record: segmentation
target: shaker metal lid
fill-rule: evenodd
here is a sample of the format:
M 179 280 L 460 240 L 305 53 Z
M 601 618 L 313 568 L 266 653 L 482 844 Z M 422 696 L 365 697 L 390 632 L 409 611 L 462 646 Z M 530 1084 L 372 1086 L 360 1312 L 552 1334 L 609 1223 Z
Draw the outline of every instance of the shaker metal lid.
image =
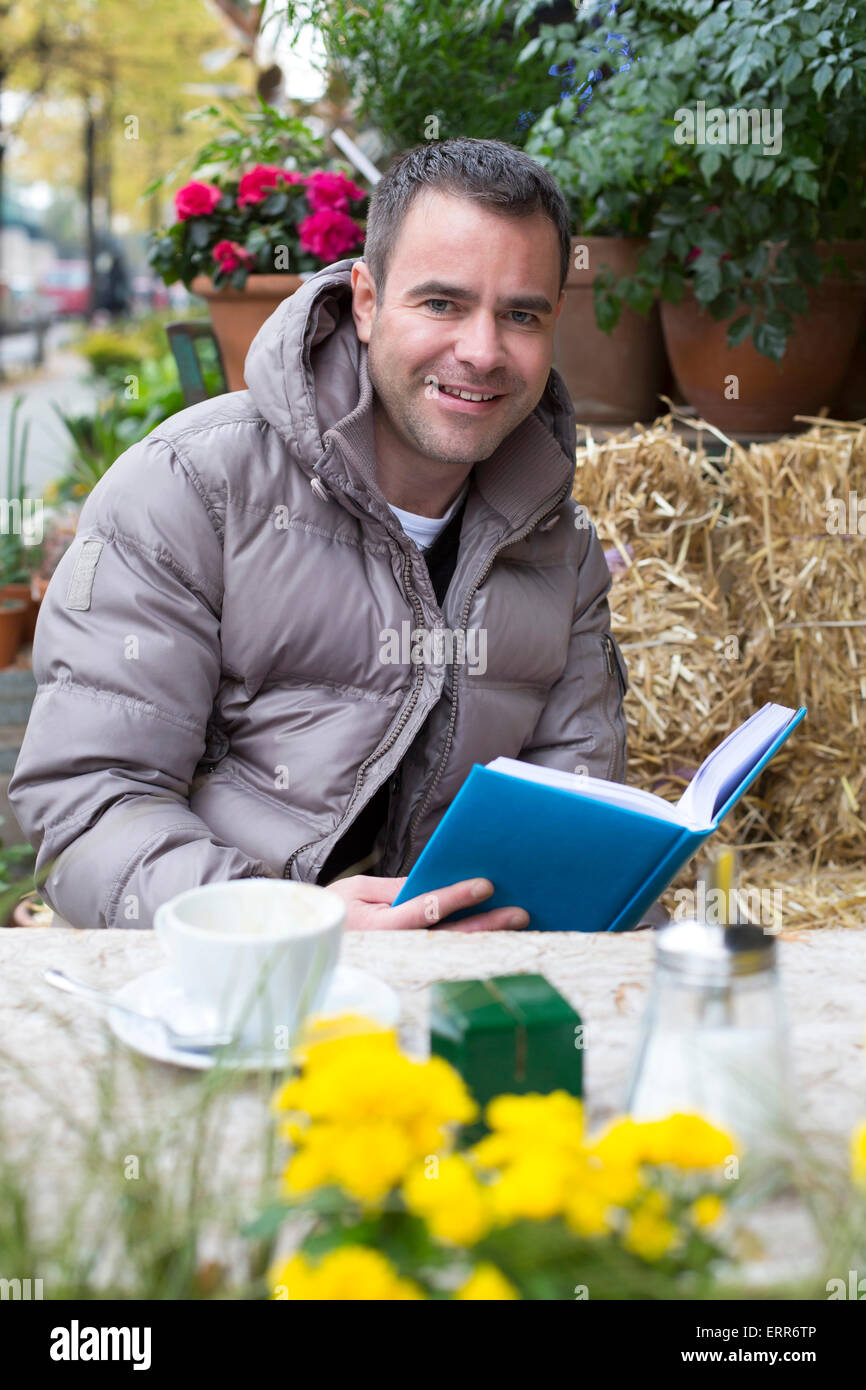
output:
M 744 976 L 771 969 L 775 966 L 776 950 L 775 937 L 757 926 L 746 924 L 727 926 L 707 923 L 691 919 L 669 921 L 654 932 L 657 960 L 666 967 L 702 979 L 725 979 L 736 976 Z

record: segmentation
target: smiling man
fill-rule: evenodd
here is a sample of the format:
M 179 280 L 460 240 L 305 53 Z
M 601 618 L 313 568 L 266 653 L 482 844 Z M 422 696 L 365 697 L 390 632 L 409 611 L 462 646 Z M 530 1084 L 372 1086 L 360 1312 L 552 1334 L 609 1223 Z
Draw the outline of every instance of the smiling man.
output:
M 34 648 L 38 692 L 9 795 L 23 830 L 52 868 L 42 892 L 63 918 L 78 926 L 151 926 L 156 905 L 184 888 L 216 880 L 268 874 L 330 885 L 346 899 L 348 928 L 428 927 L 427 898 L 389 906 L 473 764 L 501 755 L 619 780 L 625 772 L 624 665 L 609 629 L 607 565 L 595 533 L 571 499 L 575 464 L 574 413 L 551 358 L 571 246 L 566 205 L 550 175 L 506 143 L 466 139 L 416 147 L 392 163 L 371 198 L 364 259 L 339 261 L 314 275 L 269 318 L 254 340 L 244 367 L 249 388 L 182 410 L 121 456 L 85 503 L 75 542 L 60 564 L 42 606 Z M 444 930 L 486 930 L 527 925 L 521 905 L 482 911 L 493 885 L 480 879 L 441 886 L 438 917 L 477 903 L 479 911 Z

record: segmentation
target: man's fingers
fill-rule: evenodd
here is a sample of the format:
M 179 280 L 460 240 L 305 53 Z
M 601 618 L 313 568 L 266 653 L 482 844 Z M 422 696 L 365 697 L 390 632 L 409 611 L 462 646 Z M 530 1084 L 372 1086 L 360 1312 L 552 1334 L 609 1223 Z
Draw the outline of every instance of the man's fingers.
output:
M 478 878 L 462 881 L 416 897 L 391 910 L 392 922 L 398 929 L 429 928 L 435 926 L 450 913 L 478 903 L 492 895 L 494 888 L 489 879 Z
M 528 925 L 529 917 L 525 910 L 515 907 L 503 907 L 469 917 L 455 923 L 443 925 L 439 930 L 446 932 L 467 932 L 513 930 L 523 929 Z

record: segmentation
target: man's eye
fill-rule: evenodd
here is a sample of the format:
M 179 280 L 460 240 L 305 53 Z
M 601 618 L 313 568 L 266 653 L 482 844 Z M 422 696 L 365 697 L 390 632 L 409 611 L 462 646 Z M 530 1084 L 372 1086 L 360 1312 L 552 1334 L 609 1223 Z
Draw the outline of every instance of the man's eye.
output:
M 537 321 L 537 316 L 529 311 L 521 311 L 516 310 L 510 311 L 512 314 L 523 315 L 518 327 L 533 321 Z
M 446 306 L 451 305 L 452 301 L 445 299 L 429 299 L 425 302 L 429 306 Z M 434 313 L 444 312 L 444 310 L 433 308 Z

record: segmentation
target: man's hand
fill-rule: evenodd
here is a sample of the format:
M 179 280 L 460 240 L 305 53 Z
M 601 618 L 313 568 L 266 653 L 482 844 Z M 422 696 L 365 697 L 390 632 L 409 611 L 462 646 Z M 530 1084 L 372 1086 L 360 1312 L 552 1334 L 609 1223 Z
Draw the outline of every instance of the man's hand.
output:
M 494 887 L 490 880 L 479 878 L 461 881 L 436 891 L 418 896 L 394 908 L 390 905 L 406 881 L 405 877 L 386 878 L 364 875 L 354 875 L 325 886 L 342 897 L 346 904 L 346 930 L 372 930 L 427 929 L 434 926 L 454 911 L 477 904 L 492 895 Z M 473 915 L 456 923 L 442 927 L 442 931 L 493 931 L 526 927 L 530 917 L 522 908 L 502 907 Z

